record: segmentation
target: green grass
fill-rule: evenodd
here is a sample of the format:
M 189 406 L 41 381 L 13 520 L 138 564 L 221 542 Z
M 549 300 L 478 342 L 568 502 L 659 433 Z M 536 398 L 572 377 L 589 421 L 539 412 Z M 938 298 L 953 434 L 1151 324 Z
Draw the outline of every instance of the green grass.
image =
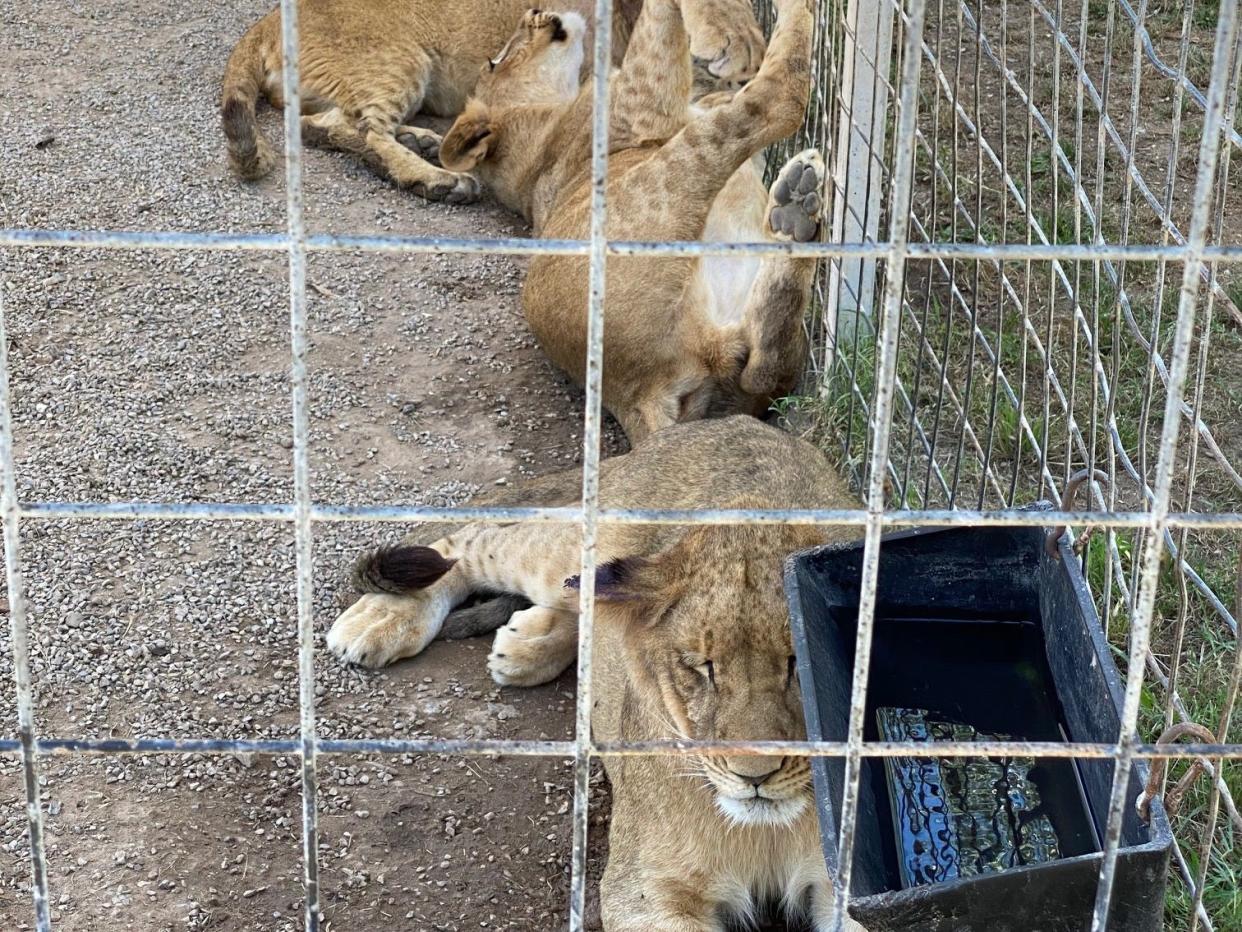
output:
M 1213 616 L 1205 618 L 1202 611 L 1194 611 L 1188 619 L 1187 626 L 1198 626 L 1186 634 L 1192 653 L 1183 658 L 1179 691 L 1185 700 L 1192 718 L 1215 729 L 1224 703 L 1228 669 L 1232 660 L 1233 644 L 1222 636 L 1220 621 Z M 1204 884 L 1204 906 L 1218 929 L 1242 929 L 1242 894 L 1239 889 L 1242 872 L 1242 838 L 1222 811 L 1216 818 L 1217 831 Z M 1197 877 L 1200 865 L 1200 846 L 1209 813 L 1211 782 L 1206 776 L 1200 776 L 1171 820 L 1192 873 Z M 1184 884 L 1172 879 L 1166 901 L 1166 922 L 1176 927 L 1186 925 L 1190 915 L 1191 899 Z M 1242 767 L 1235 761 L 1224 764 L 1223 777 L 1235 800 L 1242 799 Z M 1163 722 L 1162 709 L 1144 710 L 1145 728 L 1156 730 Z M 1242 723 L 1235 713 L 1229 737 L 1232 742 L 1242 741 Z M 1170 771 L 1170 780 L 1178 780 L 1189 764 L 1179 761 Z
M 1217 27 L 1219 15 L 1219 0 L 1197 0 L 1192 17 L 1192 24 L 1197 29 L 1214 33 Z
M 1093 357 L 1049 263 L 1006 262 L 1003 273 L 1026 303 L 1030 322 L 1067 394 L 1074 384 L 1072 410 L 1067 414 L 1053 391 L 1045 398 L 1043 366 L 1018 310 L 1006 300 L 1000 313 L 1001 276 L 989 263 L 958 262 L 953 280 L 975 317 L 971 321 L 934 263 L 910 263 L 906 288 L 913 314 L 903 312 L 897 372 L 929 434 L 940 393 L 938 365 L 932 368 L 915 325 L 930 297 L 925 340 L 947 366 L 947 381 L 955 389 L 1007 495 L 1010 476 L 1018 475 L 1015 505 L 1049 496 L 1040 474 L 1041 456 L 1022 426 L 1024 417 L 1038 444 L 1047 433 L 1046 465 L 1055 481 L 1086 464 L 1077 447 L 1066 443 L 1071 419 L 1091 444 Z M 926 151 L 918 150 L 913 211 L 935 241 L 973 241 L 976 231 L 952 206 L 951 190 L 973 215 L 978 189 L 983 186 L 979 236 L 989 242 L 1025 242 L 1029 235 L 1025 216 L 1010 199 L 1006 221 L 999 210 L 1007 191 L 990 163 L 975 177 L 977 139 L 960 131 L 954 166 L 952 108 L 940 99 L 940 134 L 931 131 L 935 82 L 924 80 L 919 119 L 944 171 L 957 176 L 953 186 L 937 175 Z M 1120 444 L 1138 466 L 1138 449 L 1145 446 L 1146 481 L 1153 478 L 1166 395 L 1157 375 L 1148 390 L 1148 355 L 1123 321 L 1114 332 L 1115 290 L 1102 273 L 1098 295 L 1091 294 L 1098 265 L 1063 263 L 1071 282 L 1080 275 L 1079 299 L 1089 322 L 1098 307 L 1097 352 L 1113 391 Z M 1183 605 L 1178 571 L 1166 554 L 1157 592 L 1152 654 L 1167 670 L 1179 617 L 1185 617 L 1178 692 L 1193 719 L 1216 729 L 1235 645 L 1204 595 L 1190 587 Z M 856 358 L 841 359 L 823 384 L 782 402 L 781 410 L 792 426 L 808 432 L 854 476 L 862 469 L 869 426 L 859 394 L 869 406 L 875 386 L 875 350 L 862 340 Z M 1062 245 L 1093 236 L 1085 215 L 1076 238 L 1073 188 L 1044 137 L 1037 138 L 1027 166 L 1022 109 L 1010 98 L 1008 169 L 1049 240 Z M 1217 309 L 1202 412 L 1233 464 L 1242 462 L 1242 365 L 1242 331 Z M 1242 932 L 1242 840 L 1222 813 L 1206 875 L 1204 902 L 1218 930 Z M 1086 556 L 1086 575 L 1102 612 L 1118 667 L 1125 673 L 1131 613 L 1114 578 L 1110 600 L 1102 596 L 1110 578 L 1105 532 L 1096 532 Z M 1084 186 L 1095 203 L 1098 119 L 1086 103 L 1082 140 L 1075 141 L 1075 83 L 1068 61 L 1062 58 L 1059 156 L 1074 167 L 1081 156 Z M 1232 603 L 1232 578 L 1242 534 L 1194 533 L 1186 550 L 1187 559 L 1221 601 Z M 1242 495 L 1201 445 L 1193 509 L 1214 512 L 1242 511 Z M 1196 872 L 1211 787 L 1200 779 L 1173 820 L 1181 849 Z M 1205 90 L 1219 0 L 1197 0 L 1192 21 L 1191 78 Z M 1156 295 L 1156 264 L 1128 262 L 1126 292 L 1144 339 L 1152 330 Z M 1109 149 L 1104 162 L 1104 194 L 1100 221 L 1105 241 L 1119 241 L 1125 164 Z M 928 460 L 915 440 L 910 487 L 895 490 L 888 507 L 938 507 L 947 503 L 933 479 L 928 502 L 921 499 Z M 1168 362 L 1175 328 L 1181 266 L 1168 265 L 1155 348 Z M 1160 0 L 1149 10 L 1149 27 L 1166 61 L 1180 31 L 1182 5 Z M 950 478 L 962 431 L 959 417 L 945 395 L 934 459 Z M 1149 676 L 1141 699 L 1140 730 L 1152 740 L 1163 727 L 1167 699 L 1159 682 Z M 957 504 L 974 507 L 985 480 L 980 459 L 968 441 L 960 471 Z M 1187 928 L 1191 901 L 1174 869 L 1168 881 L 1166 928 Z M 1148 75 L 1142 105 L 1145 120 L 1166 127 L 1170 113 L 1167 87 Z M 1113 76 L 1113 101 L 1128 100 L 1129 27 L 1122 16 Z M 1001 370 L 1024 399 L 1021 410 L 993 385 L 993 364 L 970 334 L 975 325 L 999 355 Z M 1180 172 L 1193 171 L 1203 121 L 1188 109 L 1182 123 Z M 908 413 L 899 399 L 891 431 L 891 460 L 902 474 L 909 442 Z M 1164 178 L 1164 142 L 1145 138 L 1137 153 L 1148 183 Z M 1135 194 L 1130 242 L 1158 243 L 1161 229 Z M 1053 115 L 1051 60 L 1037 60 L 1032 94 L 1045 115 Z M 1185 508 L 1185 456 L 1194 429 L 1184 420 L 1174 486 L 1175 509 Z M 1126 586 L 1139 555 L 1133 531 L 1115 535 Z M 1118 508 L 1142 510 L 1140 491 L 1117 464 Z M 1025 36 L 1018 35 L 1011 15 L 1010 67 L 1025 75 Z M 1104 465 L 1111 450 L 1100 397 L 1094 455 Z M 1242 275 L 1227 266 L 1219 274 L 1234 302 L 1242 306 Z M 1101 38 L 1107 5 L 1090 0 L 1090 35 Z M 1242 761 L 1223 770 L 1235 798 L 1242 802 Z M 983 114 L 989 141 L 999 153 L 996 112 Z M 1050 55 L 1051 45 L 1037 22 L 1036 48 Z M 1232 203 L 1226 205 L 1226 237 L 1237 221 Z M 941 58 L 952 82 L 953 54 L 945 50 Z M 1149 394 L 1145 435 L 1140 426 L 1144 394 Z M 1240 741 L 1242 712 L 1236 715 L 1231 740 Z M 944 50 L 957 47 L 948 22 Z M 1179 188 L 1180 225 L 1189 209 Z M 1002 505 L 989 486 L 985 507 Z M 1092 55 L 1091 72 L 1098 82 L 1100 61 Z M 1187 399 L 1193 397 L 1196 345 Z M 1059 187 L 1059 204 L 1052 206 L 1053 179 Z M 974 373 L 970 396 L 965 393 L 966 373 Z M 1196 321 L 1195 340 L 1203 338 L 1203 319 Z
M 809 431 L 821 446 L 857 476 L 862 468 L 868 425 L 858 394 L 870 405 L 875 384 L 875 349 L 871 342 L 860 338 L 857 355 L 838 360 L 823 395 L 809 393 L 782 400 L 781 411 L 792 424 Z M 1179 692 L 1192 718 L 1215 729 L 1223 701 L 1234 645 L 1206 599 L 1191 586 L 1187 597 Z M 1138 445 L 1138 418 L 1147 370 L 1147 355 L 1123 323 L 1118 338 L 1112 326 L 1116 294 L 1110 283 L 1102 279 L 1098 295 L 1099 353 L 1110 379 L 1116 366 L 1117 420 L 1122 443 L 1133 457 Z M 926 338 L 939 355 L 948 340 L 948 379 L 964 400 L 964 373 L 970 362 L 971 324 L 941 280 L 919 271 L 908 279 L 915 319 L 922 320 L 922 296 L 930 291 Z M 1232 362 L 1242 357 L 1242 336 L 1219 312 L 1214 320 L 1209 387 L 1203 414 L 1222 440 L 1242 413 L 1242 383 Z M 1022 431 L 1018 410 L 1001 391 L 997 396 L 991 444 L 994 466 L 1006 489 L 1016 460 L 1019 476 L 1016 505 L 1047 496 L 1038 483 L 1038 453 Z M 1242 896 L 1238 891 L 1242 840 L 1221 813 L 1204 889 L 1205 906 L 1218 928 L 1242 930 Z M 995 315 L 996 274 L 983 276 L 975 302 L 981 334 L 999 354 L 1001 368 L 1016 391 L 1022 386 L 1023 319 L 1007 306 L 1003 322 Z M 1189 561 L 1221 600 L 1232 603 L 1233 572 L 1242 535 L 1195 533 L 1187 550 Z M 925 368 L 914 403 L 927 430 L 938 393 L 939 373 L 919 351 L 920 342 L 909 314 L 904 314 L 897 369 L 906 390 L 913 393 L 919 358 Z M 1157 659 L 1168 668 L 1181 601 L 1177 575 L 1167 553 L 1158 589 L 1152 647 Z M 1181 847 L 1195 871 L 1208 810 L 1210 784 L 1201 779 L 1172 821 Z M 985 449 L 993 396 L 992 365 L 976 340 L 974 383 L 966 411 Z M 1222 484 L 1202 451 L 1196 501 L 1208 511 L 1242 509 L 1236 490 Z M 1118 667 L 1125 672 L 1131 618 L 1116 579 L 1105 622 Z M 1131 265 L 1126 286 L 1141 330 L 1151 332 L 1153 268 Z M 1044 435 L 1041 367 L 1029 343 L 1025 411 L 1037 443 Z M 1166 701 L 1161 686 L 1149 676 L 1142 697 L 1140 729 L 1146 739 L 1153 740 L 1163 728 Z M 1059 296 L 1051 350 L 1055 371 L 1068 380 L 1071 327 L 1068 301 Z M 1087 552 L 1086 576 L 1102 613 L 1107 573 L 1106 533 L 1097 531 Z M 1170 269 L 1156 347 L 1167 358 L 1172 343 L 1180 275 Z M 942 504 L 921 500 L 926 461 L 917 447 L 910 488 L 895 490 L 888 507 L 920 508 Z M 1065 418 L 1054 399 L 1051 405 L 1049 468 L 1059 481 L 1064 471 Z M 960 479 L 959 504 L 973 507 L 983 480 L 981 465 L 968 443 Z M 1169 928 L 1186 927 L 1191 901 L 1176 873 L 1168 880 L 1167 921 Z M 1076 419 L 1086 434 L 1091 373 L 1088 349 L 1080 333 Z M 957 446 L 956 417 L 945 401 L 937 458 L 947 475 Z M 1147 469 L 1153 470 L 1164 398 L 1158 378 L 1151 398 Z M 907 417 L 899 402 L 892 432 L 892 462 L 904 466 Z M 1116 539 L 1127 586 L 1137 555 L 1132 532 L 1120 531 Z M 1032 313 L 1046 307 L 1047 267 L 1035 265 L 1033 271 Z M 1119 482 L 1120 508 L 1140 507 L 1131 483 L 1123 475 Z M 1082 301 L 1090 319 L 1093 285 L 1090 266 L 1083 266 Z M 1242 800 L 1242 765 L 1223 771 L 1236 799 Z M 1023 265 L 1012 262 L 1006 270 L 1021 294 Z M 1242 741 L 1242 715 L 1237 715 L 1230 740 Z M 971 281 L 969 263 L 961 264 L 959 287 Z M 1038 318 L 1032 323 L 1044 341 L 1046 321 Z M 1186 766 L 1180 762 L 1171 769 L 1175 780 Z M 989 492 L 988 507 L 1001 504 Z M 1101 434 L 1099 452 L 1105 452 L 1107 441 Z

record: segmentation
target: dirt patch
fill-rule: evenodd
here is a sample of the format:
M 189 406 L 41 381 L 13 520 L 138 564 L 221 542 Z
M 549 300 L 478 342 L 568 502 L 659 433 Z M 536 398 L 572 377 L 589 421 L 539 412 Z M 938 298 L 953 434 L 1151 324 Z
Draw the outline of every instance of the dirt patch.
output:
M 13 385 L 20 496 L 27 501 L 104 500 L 288 502 L 292 494 L 286 262 L 281 254 L 47 250 L 0 253 Z M 523 263 L 502 257 L 315 254 L 309 264 L 312 471 L 315 499 L 327 503 L 454 504 L 501 480 L 575 466 L 580 460 L 582 394 L 544 360 L 522 321 L 518 299 Z M 54 736 L 292 738 L 298 732 L 292 535 L 287 525 L 28 521 L 22 526 L 39 728 Z M 277 232 L 283 228 L 283 178 L 242 186 L 227 174 L 215 107 L 220 72 L 231 45 L 269 5 L 250 1 L 224 10 L 191 0 L 160 5 L 82 3 L 55 9 L 23 0 L 0 11 L 6 107 L 0 115 L 0 226 Z M 146 755 L 113 758 L 53 757 L 43 763 L 53 921 L 66 931 L 301 928 L 301 802 L 297 761 L 270 756 Z M 571 772 L 564 760 L 331 756 L 320 759 L 320 860 L 325 929 L 560 929 L 568 902 Z M 316 674 L 320 733 L 332 737 L 570 738 L 573 718 L 573 675 L 536 690 L 498 689 L 486 675 L 486 642 L 446 643 L 380 674 L 346 670 L 321 648 Z M 311 151 L 306 156 L 307 219 L 314 231 L 471 236 L 524 235 L 523 225 L 493 205 L 447 209 L 401 194 L 344 157 Z M 0 929 L 31 928 L 23 802 L 16 760 L 0 761 Z M 344 601 L 347 565 L 359 549 L 404 532 L 393 525 L 316 525 L 316 627 L 321 636 Z M 0 736 L 11 737 L 15 717 L 7 623 L 0 626 Z M 280 138 L 279 114 L 260 120 L 271 139 Z M 607 796 L 597 781 L 596 843 Z M 605 453 L 621 449 L 621 436 L 610 427 Z

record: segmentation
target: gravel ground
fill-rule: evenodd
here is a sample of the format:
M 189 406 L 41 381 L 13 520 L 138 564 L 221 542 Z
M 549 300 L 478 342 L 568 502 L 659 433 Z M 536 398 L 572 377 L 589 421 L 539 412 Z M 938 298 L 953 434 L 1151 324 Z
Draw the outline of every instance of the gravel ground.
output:
M 286 265 L 281 255 L 9 249 L 0 254 L 13 386 L 21 499 L 286 502 L 291 498 Z M 574 465 L 579 459 L 581 396 L 539 355 L 517 307 L 521 265 L 503 257 L 331 255 L 310 258 L 313 494 L 323 502 L 452 504 L 501 479 Z M 58 736 L 288 738 L 297 734 L 297 696 L 292 534 L 288 526 L 258 523 L 29 521 L 22 528 L 40 732 Z M 52 3 L 16 0 L 1 9 L 0 226 L 277 232 L 283 225 L 283 179 L 246 187 L 227 175 L 215 109 L 218 79 L 231 44 L 267 7 L 252 0 L 223 7 L 194 0 Z M 46 758 L 43 772 L 54 921 L 62 930 L 300 928 L 300 794 L 296 761 L 269 756 L 150 756 Z M 570 773 L 564 760 L 333 757 L 321 763 L 323 904 L 328 929 L 555 929 L 563 925 L 569 850 Z M 318 715 L 324 736 L 568 737 L 572 732 L 573 677 L 536 690 L 498 690 L 485 675 L 486 642 L 437 644 L 422 657 L 379 674 L 346 669 L 323 651 L 317 661 Z M 522 225 L 493 206 L 447 209 L 398 193 L 344 157 L 311 151 L 306 158 L 307 222 L 314 231 L 521 235 Z M 24 816 L 15 761 L 0 760 L 0 930 L 31 928 Z M 333 525 L 316 527 L 316 623 L 320 636 L 347 598 L 344 569 L 358 549 L 400 528 Z M 15 720 L 7 623 L 0 627 L 0 736 L 11 736 Z M 268 112 L 262 125 L 278 140 L 280 115 Z

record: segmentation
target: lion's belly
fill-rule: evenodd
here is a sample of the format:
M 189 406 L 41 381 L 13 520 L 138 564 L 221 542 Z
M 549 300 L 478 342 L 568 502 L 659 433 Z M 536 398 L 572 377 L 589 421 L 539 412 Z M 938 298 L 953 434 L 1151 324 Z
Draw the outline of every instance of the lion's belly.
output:
M 764 240 L 764 214 L 767 196 L 759 170 L 754 162 L 749 162 L 735 173 L 718 196 L 709 214 L 702 237 L 704 242 L 756 242 Z M 751 257 L 737 258 L 714 256 L 700 259 L 696 272 L 696 286 L 699 302 L 708 320 L 718 327 L 734 325 L 741 321 L 749 294 L 760 267 L 760 259 Z

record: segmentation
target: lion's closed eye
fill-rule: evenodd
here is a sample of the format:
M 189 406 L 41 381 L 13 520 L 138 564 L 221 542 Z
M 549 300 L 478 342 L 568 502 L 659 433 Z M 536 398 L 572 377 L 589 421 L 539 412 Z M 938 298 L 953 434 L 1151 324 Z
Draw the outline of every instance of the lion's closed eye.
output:
M 707 656 L 705 652 L 698 650 L 688 650 L 681 653 L 678 658 L 681 666 L 696 673 L 703 683 L 714 687 L 716 683 L 716 665 L 711 657 Z
M 705 660 L 703 663 L 695 667 L 696 671 L 706 678 L 709 684 L 714 687 L 716 684 L 714 663 L 710 660 Z

